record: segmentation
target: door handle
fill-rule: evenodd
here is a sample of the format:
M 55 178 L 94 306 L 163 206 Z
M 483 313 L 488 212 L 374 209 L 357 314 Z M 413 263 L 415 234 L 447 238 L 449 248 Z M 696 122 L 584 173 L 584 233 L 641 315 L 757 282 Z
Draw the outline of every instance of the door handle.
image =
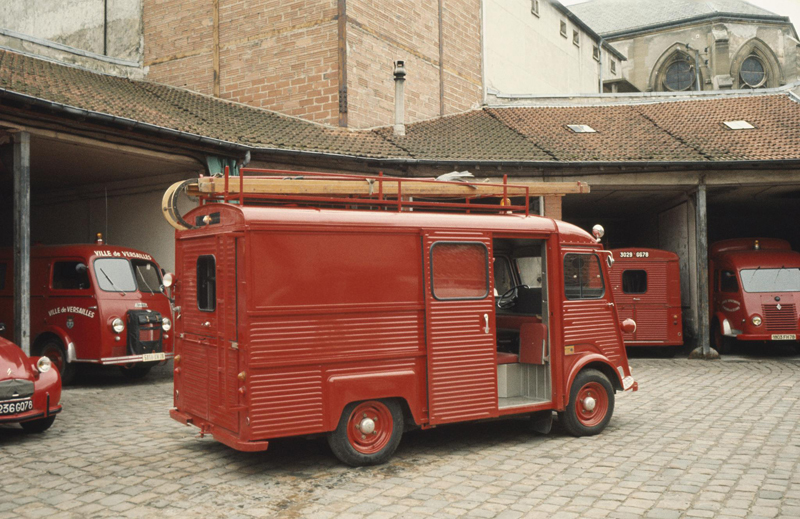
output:
M 609 302 L 608 305 L 608 307 L 613 307 L 616 305 L 612 302 Z
M 211 326 L 211 322 L 209 321 L 207 321 L 203 323 L 202 326 L 206 327 L 210 327 Z
M 488 314 L 485 314 L 483 315 L 485 323 L 484 332 L 487 334 L 491 333 L 490 332 L 489 322 L 489 318 Z
M 642 298 L 637 298 L 635 297 L 631 299 L 634 301 L 640 301 L 641 299 Z

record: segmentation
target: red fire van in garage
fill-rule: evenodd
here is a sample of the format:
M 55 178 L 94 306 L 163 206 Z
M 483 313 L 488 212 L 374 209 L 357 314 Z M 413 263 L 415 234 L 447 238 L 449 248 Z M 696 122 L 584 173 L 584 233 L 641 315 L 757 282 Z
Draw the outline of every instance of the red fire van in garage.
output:
M 637 388 L 629 368 L 609 278 L 609 254 L 591 235 L 573 225 L 543 217 L 512 213 L 516 205 L 466 205 L 472 214 L 431 213 L 431 201 L 385 200 L 388 191 L 408 193 L 411 188 L 399 178 L 349 177 L 373 196 L 368 202 L 344 198 L 338 208 L 296 207 L 303 200 L 276 196 L 252 205 L 226 191 L 201 198 L 204 203 L 184 217 L 190 228 L 176 231 L 176 355 L 174 361 L 174 419 L 244 452 L 265 450 L 274 438 L 325 434 L 336 457 L 350 465 L 383 463 L 393 454 L 405 429 L 514 415 L 534 415 L 539 428 L 547 431 L 555 410 L 567 431 L 577 436 L 597 434 L 606 427 L 614 410 L 614 392 Z M 305 197 L 309 205 L 332 205 L 331 198 Z M 454 202 L 434 208 L 453 210 Z
M 616 263 L 610 272 L 611 285 L 621 318 L 632 318 L 636 323 L 636 331 L 623 334 L 625 346 L 681 346 L 683 341 L 679 257 L 675 253 L 663 250 L 638 248 L 614 249 L 610 251 Z
M 786 240 L 770 238 L 742 238 L 719 241 L 713 244 L 709 252 L 710 263 L 709 274 L 711 278 L 709 285 L 711 293 L 710 302 L 712 329 L 715 346 L 721 354 L 728 352 L 735 341 L 791 341 L 796 343 L 798 339 L 798 321 L 800 317 L 800 253 L 791 250 L 790 244 Z
M 144 376 L 157 363 L 172 357 L 171 316 L 170 302 L 164 292 L 165 280 L 156 262 L 149 254 L 128 248 L 104 244 L 100 237 L 95 244 L 51 246 L 35 246 L 31 248 L 31 355 L 48 357 L 60 373 L 64 385 L 73 380 L 77 363 L 88 363 L 120 366 L 127 377 L 136 378 Z M 13 268 L 10 250 L 0 250 L 0 321 L 5 327 L 4 338 L 14 337 L 13 292 Z M 171 274 L 166 276 L 166 285 L 170 282 Z

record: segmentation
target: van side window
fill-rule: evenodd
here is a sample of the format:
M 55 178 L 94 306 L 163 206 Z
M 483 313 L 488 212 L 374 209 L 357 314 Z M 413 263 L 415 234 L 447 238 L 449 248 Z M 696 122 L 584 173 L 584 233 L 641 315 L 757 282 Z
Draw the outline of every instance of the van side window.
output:
M 564 262 L 564 284 L 565 294 L 568 300 L 589 299 L 597 299 L 603 297 L 605 290 L 600 261 L 597 255 L 593 254 L 575 254 L 571 253 L 565 255 Z
M 197 302 L 199 310 L 203 311 L 212 312 L 216 309 L 216 268 L 214 256 L 207 255 L 205 256 L 199 256 L 197 262 Z
M 720 291 L 730 293 L 735 293 L 739 292 L 739 286 L 737 277 L 735 272 L 731 271 L 720 271 Z
M 5 289 L 7 270 L 7 264 L 5 263 L 0 263 L 0 291 L 1 291 Z
M 465 243 L 437 242 L 432 245 L 431 250 L 432 289 L 433 295 L 436 299 L 484 299 L 489 292 L 488 263 L 488 249 L 483 243 Z
M 84 263 L 77 261 L 58 261 L 54 263 L 53 271 L 52 288 L 55 290 L 65 290 L 90 289 L 88 271 Z
M 644 270 L 625 270 L 622 275 L 622 283 L 623 293 L 630 294 L 642 294 L 647 292 L 647 272 Z

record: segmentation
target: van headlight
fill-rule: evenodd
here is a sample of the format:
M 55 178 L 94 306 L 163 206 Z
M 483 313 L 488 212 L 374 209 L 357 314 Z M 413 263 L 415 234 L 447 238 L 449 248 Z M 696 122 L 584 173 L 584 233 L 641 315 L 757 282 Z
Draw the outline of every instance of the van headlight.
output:
M 124 331 L 125 327 L 124 322 L 119 318 L 114 318 L 111 324 L 112 330 L 116 333 L 120 333 Z
M 762 319 L 760 316 L 756 315 L 754 315 L 751 320 L 752 324 L 755 326 L 760 326 L 762 323 Z
M 36 364 L 37 370 L 41 373 L 45 373 L 49 371 L 52 367 L 52 363 L 50 359 L 45 356 L 41 356 L 38 360 Z
M 169 331 L 171 328 L 171 322 L 169 318 L 165 317 L 162 320 L 162 329 L 165 331 Z

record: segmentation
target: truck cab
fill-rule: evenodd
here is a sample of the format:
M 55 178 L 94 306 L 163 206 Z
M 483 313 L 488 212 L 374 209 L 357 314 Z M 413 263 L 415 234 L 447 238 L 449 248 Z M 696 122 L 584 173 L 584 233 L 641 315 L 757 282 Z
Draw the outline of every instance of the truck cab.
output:
M 790 244 L 786 240 L 770 238 L 743 238 L 715 242 L 710 249 L 710 300 L 712 331 L 715 346 L 720 353 L 727 353 L 737 341 L 788 341 L 797 344 L 798 322 L 800 318 L 800 253 L 791 250 Z
M 143 377 L 155 365 L 172 357 L 173 339 L 170 332 L 172 325 L 171 303 L 165 293 L 165 279 L 156 261 L 147 253 L 124 247 L 106 245 L 98 238 L 98 243 L 54 246 L 35 246 L 31 248 L 31 355 L 48 357 L 61 374 L 62 380 L 66 385 L 74 378 L 78 364 L 85 363 L 120 366 L 124 375 L 133 378 Z M 9 339 L 14 336 L 13 298 L 14 294 L 12 257 L 9 250 L 0 251 L 0 322 L 6 330 L 0 334 Z

